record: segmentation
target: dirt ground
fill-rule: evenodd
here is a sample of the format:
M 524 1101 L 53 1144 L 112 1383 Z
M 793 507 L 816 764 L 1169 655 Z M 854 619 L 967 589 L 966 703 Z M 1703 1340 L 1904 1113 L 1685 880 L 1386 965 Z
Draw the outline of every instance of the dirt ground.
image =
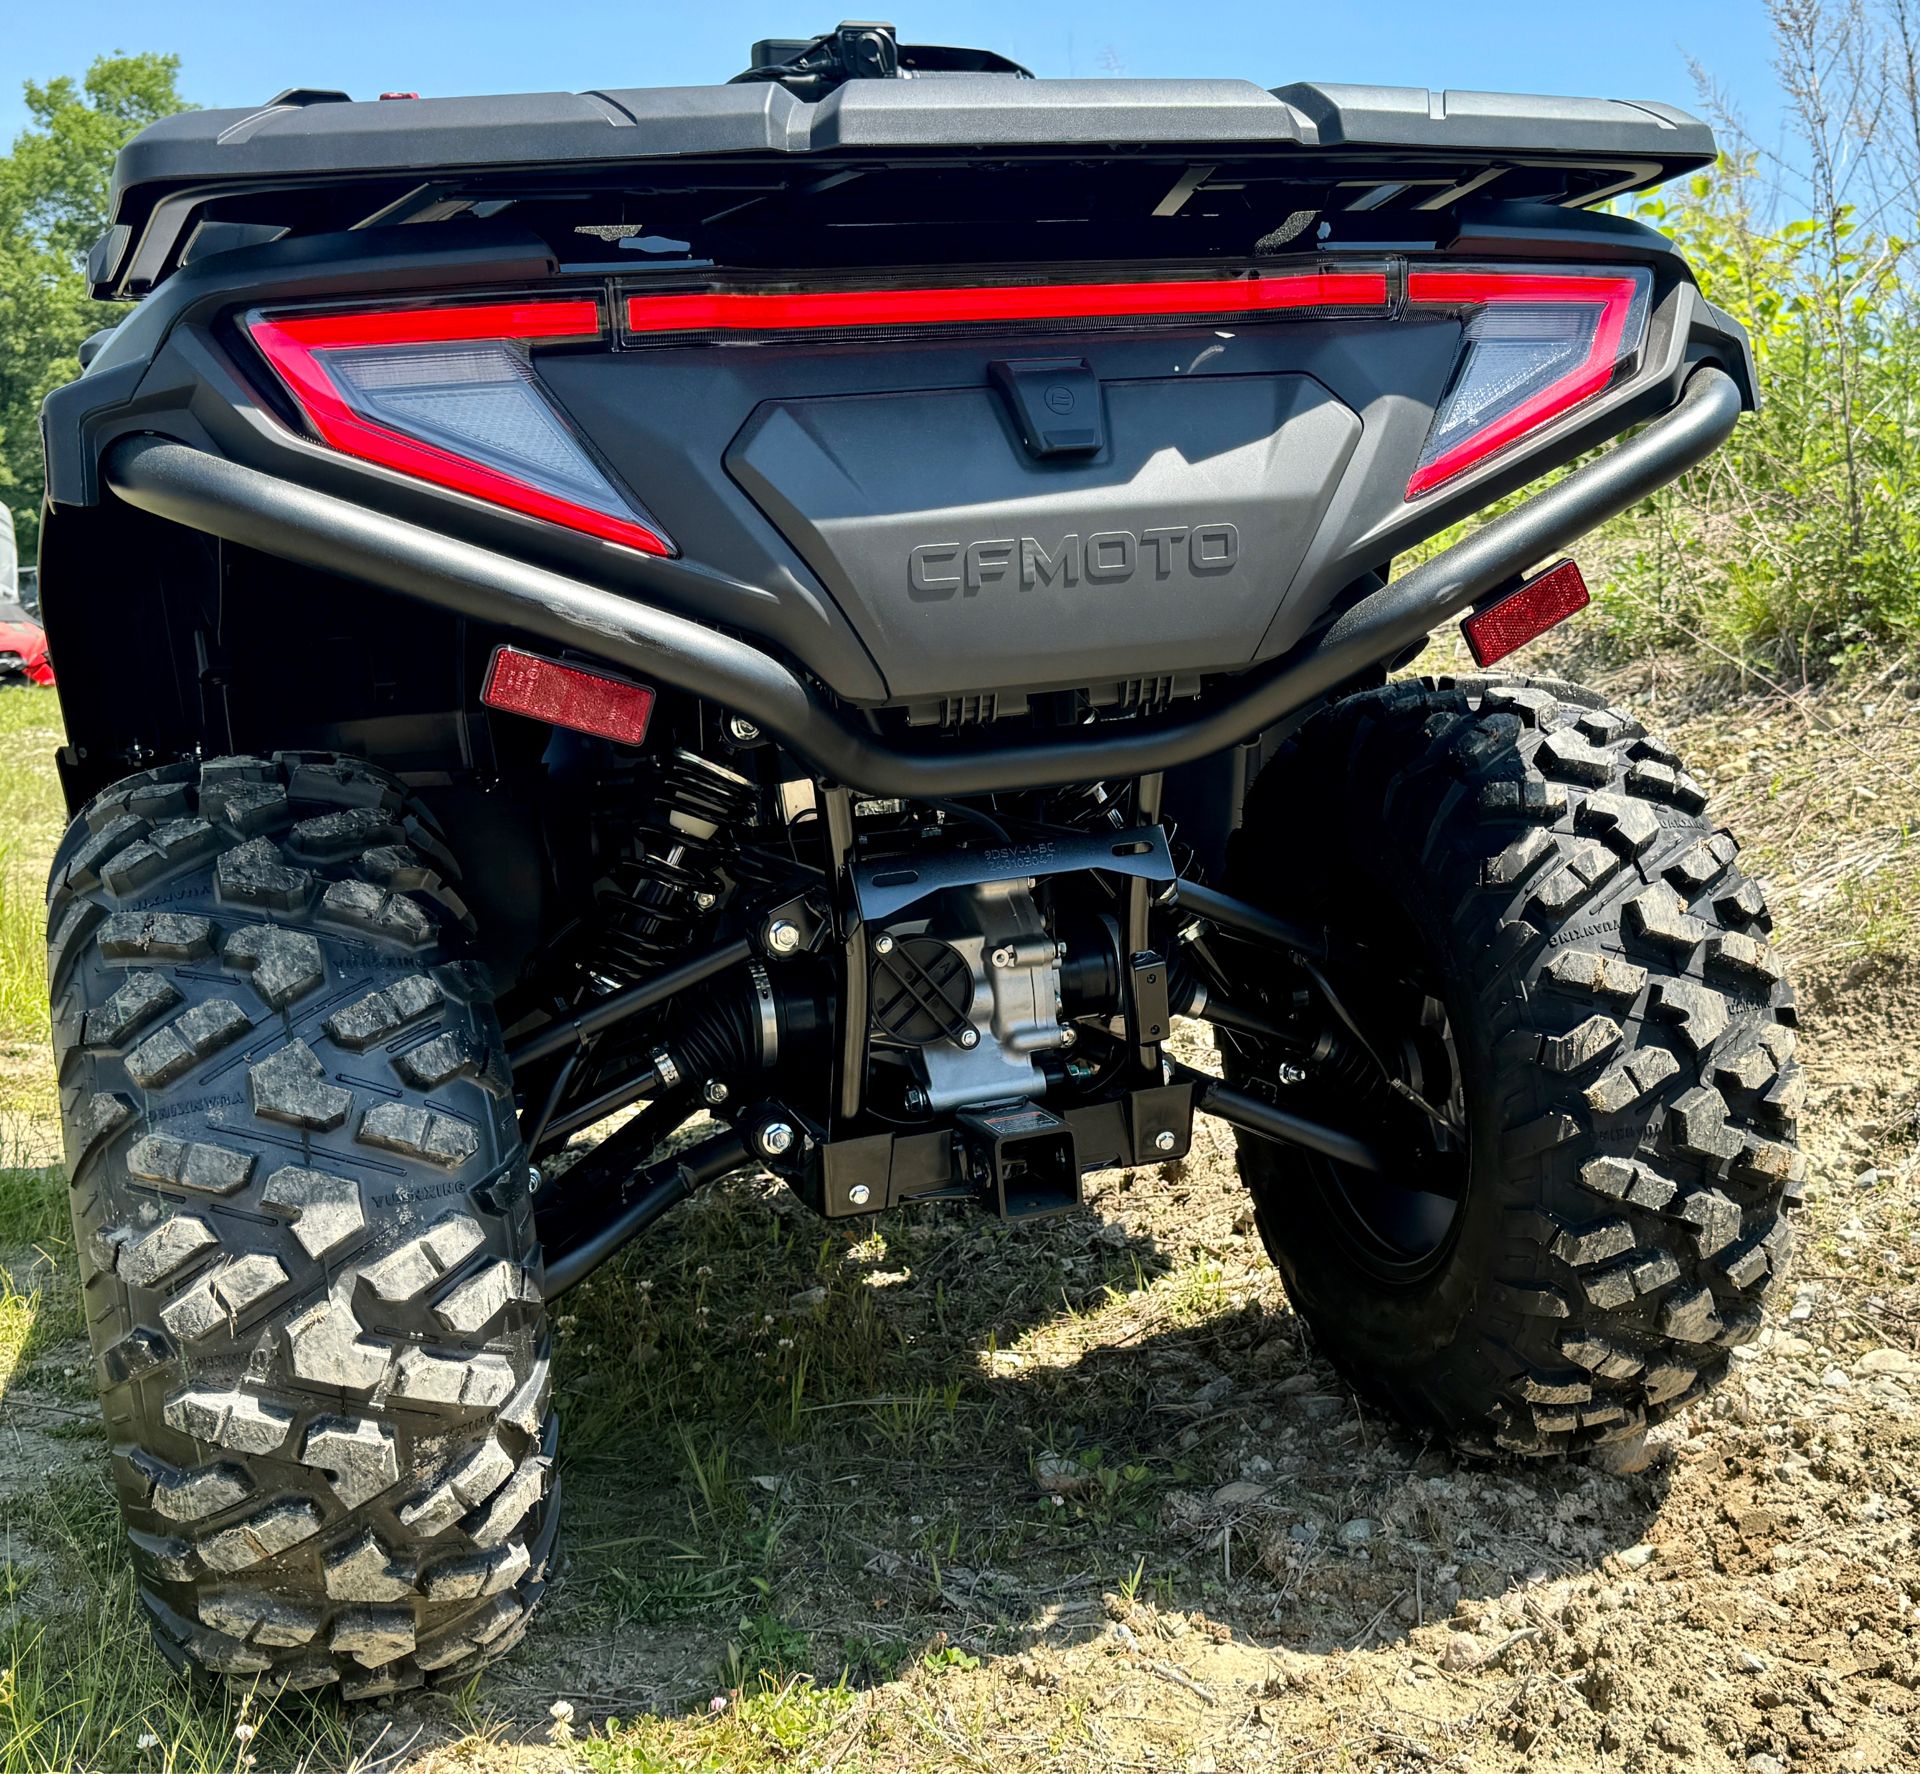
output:
M 1814 695 L 1708 682 L 1664 659 L 1595 679 L 1679 744 L 1767 887 L 1801 991 L 1809 1180 L 1795 1271 L 1724 1390 L 1655 1433 L 1652 1465 L 1629 1477 L 1578 1464 L 1466 1464 L 1360 1407 L 1313 1351 L 1252 1234 L 1225 1135 L 1209 1126 L 1185 1163 L 1100 1177 L 1086 1213 L 1020 1234 L 952 1210 L 829 1229 L 762 1179 L 727 1184 L 569 1299 L 560 1322 L 567 1566 L 524 1646 L 467 1692 L 361 1709 L 332 1738 L 259 1736 L 258 1765 L 631 1770 L 1110 1770 L 1399 1769 L 1920 1769 L 1920 927 L 1919 673 Z M 0 1495 L 100 1483 L 78 1344 L 41 1340 L 0 1400 Z M 10 1516 L 9 1618 L 58 1626 L 70 1557 L 24 1505 Z M 64 1260 L 52 1242 L 15 1263 L 23 1288 Z M 160 1767 L 126 1735 L 102 1763 Z

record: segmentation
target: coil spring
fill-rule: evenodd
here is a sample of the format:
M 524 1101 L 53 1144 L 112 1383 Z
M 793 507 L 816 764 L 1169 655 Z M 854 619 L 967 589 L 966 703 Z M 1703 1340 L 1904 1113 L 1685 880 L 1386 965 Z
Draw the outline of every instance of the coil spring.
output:
M 737 829 L 752 812 L 755 790 L 750 780 L 684 749 L 666 766 L 647 816 L 629 828 L 627 852 L 608 869 L 597 901 L 601 920 L 584 967 L 597 990 L 612 991 L 650 973 L 669 960 L 684 958 L 689 936 L 727 886 L 726 866 L 737 846 Z

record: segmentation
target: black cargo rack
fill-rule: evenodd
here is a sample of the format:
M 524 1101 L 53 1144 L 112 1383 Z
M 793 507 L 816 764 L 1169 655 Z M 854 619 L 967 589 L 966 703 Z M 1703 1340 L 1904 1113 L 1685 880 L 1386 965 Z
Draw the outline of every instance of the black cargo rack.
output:
M 230 230 L 223 247 L 303 233 L 430 221 L 557 186 L 794 188 L 883 167 L 894 170 L 1133 165 L 1142 222 L 1177 222 L 1253 179 L 1315 188 L 1319 202 L 1351 215 L 1427 217 L 1468 200 L 1587 206 L 1710 165 L 1716 151 L 1709 127 L 1677 109 L 1654 103 L 1302 83 L 1269 90 L 1234 80 L 1030 79 L 964 72 L 935 79 L 852 80 L 810 103 L 775 81 L 712 86 L 356 103 L 302 90 L 255 109 L 187 112 L 147 129 L 122 151 L 113 177 L 111 226 L 89 268 L 96 296 L 139 296 L 173 272 L 202 228 Z

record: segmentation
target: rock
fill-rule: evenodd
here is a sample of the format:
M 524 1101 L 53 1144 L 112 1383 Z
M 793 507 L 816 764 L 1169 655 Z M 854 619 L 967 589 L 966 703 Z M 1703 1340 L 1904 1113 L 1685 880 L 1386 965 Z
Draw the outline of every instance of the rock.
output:
M 1830 1389 L 1843 1390 L 1851 1386 L 1851 1380 L 1845 1370 L 1837 1366 L 1828 1368 L 1823 1374 L 1821 1382 L 1823 1386 Z
M 1750 1774 L 1787 1774 L 1786 1765 L 1780 1758 L 1764 1752 L 1750 1756 L 1745 1764 Z
M 1655 1558 L 1655 1548 L 1645 1543 L 1640 1543 L 1621 1550 L 1616 1556 L 1620 1565 L 1627 1570 L 1637 1570 L 1643 1568 Z
M 1234 1481 L 1221 1486 L 1212 1494 L 1213 1505 L 1220 1507 L 1237 1507 L 1255 1502 L 1266 1495 L 1270 1487 L 1263 1484 L 1247 1481 Z
M 1360 1547 L 1370 1544 L 1374 1533 L 1374 1523 L 1367 1518 L 1356 1518 L 1343 1523 L 1337 1532 L 1340 1543 L 1349 1547 Z
M 1478 1666 L 1485 1659 L 1486 1651 L 1480 1640 L 1470 1631 L 1462 1631 L 1451 1634 L 1439 1660 L 1443 1669 L 1455 1673 L 1464 1673 Z
M 1856 1374 L 1883 1376 L 1904 1379 L 1920 1378 L 1920 1356 L 1909 1351 L 1888 1347 L 1883 1347 L 1868 1352 L 1855 1362 Z
M 1745 1673 L 1757 1675 L 1764 1674 L 1768 1671 L 1769 1665 L 1765 1659 L 1758 1654 L 1746 1648 L 1742 1648 L 1734 1654 L 1734 1661 L 1737 1668 Z
M 1034 1470 L 1036 1483 L 1043 1493 L 1058 1496 L 1078 1494 L 1090 1488 L 1092 1476 L 1080 1463 L 1069 1457 L 1053 1453 L 1042 1453 L 1035 1460 Z
M 1645 1471 L 1653 1462 L 1645 1431 L 1637 1433 L 1598 1445 L 1589 1453 L 1589 1463 L 1596 1469 L 1614 1476 L 1629 1476 Z
M 1882 1173 L 1876 1168 L 1870 1168 L 1858 1174 L 1854 1180 L 1856 1186 L 1863 1189 L 1869 1189 L 1878 1185 L 1882 1179 Z
M 789 1309 L 796 1311 L 806 1311 L 823 1304 L 828 1296 L 825 1286 L 814 1286 L 791 1295 L 788 1301 Z

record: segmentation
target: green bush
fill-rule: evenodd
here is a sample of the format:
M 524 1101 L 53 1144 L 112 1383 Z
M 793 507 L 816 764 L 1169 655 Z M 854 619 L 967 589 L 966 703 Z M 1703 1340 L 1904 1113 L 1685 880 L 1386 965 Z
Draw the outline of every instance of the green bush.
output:
M 1920 347 L 1907 242 L 1866 228 L 1851 205 L 1836 205 L 1823 220 L 1797 219 L 1769 229 L 1754 220 L 1759 174 L 1745 158 L 1636 207 L 1639 216 L 1668 232 L 1684 250 L 1707 296 L 1743 323 L 1752 341 L 1763 394 L 1762 411 L 1743 420 L 1728 446 L 1680 484 L 1611 526 L 1596 550 L 1618 595 L 1606 618 L 1616 637 L 1634 643 L 1680 639 L 1811 677 L 1843 665 L 1856 654 L 1912 644 L 1920 627 L 1920 584 L 1911 567 L 1920 532 Z

